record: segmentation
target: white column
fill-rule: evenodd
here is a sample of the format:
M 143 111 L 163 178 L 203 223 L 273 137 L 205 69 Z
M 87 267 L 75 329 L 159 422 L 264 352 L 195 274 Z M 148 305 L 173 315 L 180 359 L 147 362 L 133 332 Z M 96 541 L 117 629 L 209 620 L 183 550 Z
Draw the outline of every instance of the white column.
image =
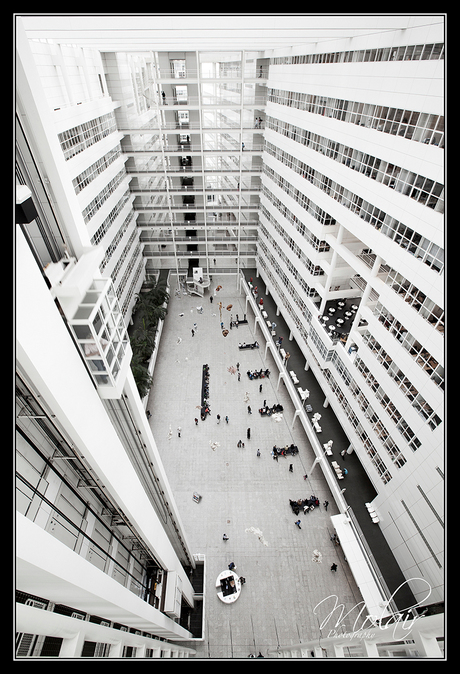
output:
M 364 639 L 363 639 L 361 643 L 363 649 L 365 654 L 365 657 L 370 658 L 378 658 L 380 657 L 378 652 L 377 643 L 368 641 Z
M 423 657 L 438 658 L 442 658 L 442 652 L 437 641 L 436 636 L 424 634 L 419 632 L 414 632 L 412 636 L 415 642 L 415 647 Z
M 306 474 L 310 475 L 316 465 L 317 464 L 321 462 L 323 460 L 322 457 L 316 457 L 308 473 Z
M 118 641 L 110 646 L 109 658 L 121 658 L 123 654 L 123 641 Z
M 291 429 L 293 428 L 296 418 L 299 416 L 300 412 L 301 411 L 297 409 L 294 414 L 294 416 L 291 425 Z
M 63 640 L 59 654 L 59 658 L 80 658 L 82 654 L 83 647 L 85 639 L 85 631 L 81 631 L 70 638 L 63 638 Z

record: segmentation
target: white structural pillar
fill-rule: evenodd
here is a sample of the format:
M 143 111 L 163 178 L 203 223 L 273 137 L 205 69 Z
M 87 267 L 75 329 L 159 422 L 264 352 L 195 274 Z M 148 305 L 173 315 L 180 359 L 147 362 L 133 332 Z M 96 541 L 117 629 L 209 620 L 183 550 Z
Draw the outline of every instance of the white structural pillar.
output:
M 322 462 L 322 457 L 316 457 L 311 467 L 309 472 L 306 474 L 310 475 L 313 470 L 318 463 Z
M 295 411 L 291 425 L 291 429 L 293 428 L 296 418 L 300 415 L 300 411 L 299 409 L 295 409 L 297 410 Z
M 63 638 L 63 639 L 59 655 L 60 658 L 77 658 L 81 657 L 82 652 L 85 639 L 85 633 L 82 631 L 78 631 L 75 635 L 71 637 Z

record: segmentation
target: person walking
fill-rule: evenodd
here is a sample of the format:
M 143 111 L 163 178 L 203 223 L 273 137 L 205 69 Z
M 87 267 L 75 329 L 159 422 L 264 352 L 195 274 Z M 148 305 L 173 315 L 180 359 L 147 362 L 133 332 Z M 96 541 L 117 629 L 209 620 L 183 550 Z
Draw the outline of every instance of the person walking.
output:
M 229 538 L 225 532 L 223 535 L 223 541 L 228 541 L 229 539 Z
M 221 415 L 217 414 L 217 424 L 221 423 L 220 422 L 220 416 Z
M 293 464 L 290 464 L 289 467 L 289 472 L 293 472 Z
M 323 504 L 323 507 L 324 505 L 326 512 L 327 510 L 327 506 L 328 508 L 329 503 L 326 499 Z
M 225 420 L 228 425 L 229 420 L 228 416 L 225 416 Z
M 241 378 L 241 374 L 239 371 L 238 373 L 238 380 L 239 382 Z
M 196 334 L 195 333 L 194 329 L 191 329 L 192 337 Z
M 195 418 L 194 421 L 195 421 L 195 425 L 198 425 L 198 418 Z
M 295 524 L 300 530 L 301 528 L 300 523 L 301 525 L 301 521 L 300 519 L 296 521 Z
M 336 572 L 337 570 L 337 566 L 334 562 L 331 566 L 330 570 Z
M 262 384 L 260 384 L 259 389 L 259 393 L 262 392 Z
M 260 449 L 257 449 L 257 457 L 260 457 Z
M 252 411 L 250 406 L 247 407 L 248 414 L 252 414 Z
M 181 427 L 179 427 L 177 429 L 179 439 L 181 436 Z
M 247 439 L 250 439 L 250 433 L 251 431 L 249 427 L 247 430 Z

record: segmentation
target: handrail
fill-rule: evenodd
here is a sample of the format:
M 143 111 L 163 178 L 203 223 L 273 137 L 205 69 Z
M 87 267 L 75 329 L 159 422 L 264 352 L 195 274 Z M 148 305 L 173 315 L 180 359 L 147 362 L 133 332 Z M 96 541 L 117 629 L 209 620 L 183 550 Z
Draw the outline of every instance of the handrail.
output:
M 204 211 L 208 212 L 221 210 L 224 211 L 231 211 L 240 208 L 246 210 L 252 210 L 257 211 L 259 205 L 255 204 L 212 204 L 211 206 L 208 204 L 186 204 L 174 206 L 166 204 L 162 205 L 145 205 L 133 203 L 132 208 L 136 211 L 140 211 L 144 210 L 149 211 L 163 211 L 169 208 L 173 211 L 186 213 L 191 212 Z
M 228 70 L 224 73 L 220 72 L 216 74 L 207 74 L 202 68 L 200 74 L 198 70 L 187 67 L 186 70 L 174 72 L 174 69 L 160 69 L 157 71 L 158 77 L 158 81 L 167 80 L 175 80 L 179 85 L 188 79 L 198 79 L 198 73 L 201 79 L 212 80 L 231 80 L 244 78 L 245 79 L 267 79 L 268 73 L 268 66 L 257 66 L 259 67 L 244 70 L 244 72 L 239 68 Z
M 227 166 L 223 166 L 220 168 L 206 168 L 198 167 L 194 168 L 189 166 L 168 166 L 167 171 L 170 173 L 185 173 L 189 174 L 198 173 L 240 173 L 240 169 L 242 173 L 262 173 L 262 165 L 260 165 L 247 168 L 242 167 L 241 168 L 230 168 Z M 164 166 L 158 166 L 155 168 L 137 168 L 134 166 L 125 166 L 126 173 L 159 173 L 164 174 L 165 170 Z M 143 152 L 143 150 L 139 150 L 139 152 Z
M 262 152 L 264 149 L 264 143 L 250 144 L 246 140 L 242 151 L 240 147 L 225 147 L 215 148 L 203 147 L 202 144 L 192 145 L 188 144 L 170 145 L 166 145 L 162 146 L 136 149 L 132 146 L 124 145 L 121 152 L 126 153 L 147 152 L 153 154 L 164 152 L 166 153 L 171 152 L 185 154 L 196 152 L 201 153 L 215 153 L 222 152 L 227 155 L 242 152 Z
M 154 186 L 148 187 L 130 186 L 130 193 L 144 192 L 167 193 L 165 192 L 181 195 L 206 193 L 247 192 L 258 192 L 262 189 L 261 185 L 246 187 L 244 185 L 239 187 L 235 186 L 226 188 L 215 186 L 206 186 L 200 187 L 186 186 L 170 187 L 167 189 L 163 186 Z
M 261 96 L 252 95 L 248 96 L 243 96 L 242 100 L 239 94 L 235 100 L 214 96 L 204 96 L 202 101 L 199 96 L 187 96 L 186 100 L 180 101 L 174 96 L 165 96 L 162 100 L 161 108 L 169 106 L 172 107 L 186 108 L 190 106 L 197 106 L 204 107 L 208 106 L 231 107 L 239 107 L 242 105 L 250 105 L 265 106 L 267 101 L 267 96 Z
M 221 124 L 217 123 L 210 126 L 201 126 L 196 122 L 178 123 L 180 122 L 161 122 L 161 131 L 176 131 L 179 133 L 186 133 L 191 130 L 207 132 L 214 131 L 238 131 L 242 128 L 245 130 L 251 130 L 258 131 L 265 128 L 262 120 L 262 126 L 255 126 L 253 122 L 234 123 L 229 120 Z M 153 131 L 160 132 L 159 124 L 152 121 L 152 125 L 128 125 L 118 127 L 118 131 L 124 132 L 129 131 L 135 131 L 139 133 Z

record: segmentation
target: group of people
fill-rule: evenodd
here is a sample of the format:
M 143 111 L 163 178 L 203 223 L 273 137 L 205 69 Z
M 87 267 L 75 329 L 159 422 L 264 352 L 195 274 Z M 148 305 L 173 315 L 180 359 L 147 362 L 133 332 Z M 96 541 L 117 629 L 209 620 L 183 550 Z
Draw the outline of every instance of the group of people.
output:
M 276 457 L 282 456 L 287 457 L 288 454 L 294 456 L 298 454 L 298 447 L 292 443 L 291 445 L 286 445 L 285 447 L 281 447 L 273 446 L 272 454 L 273 458 L 278 458 Z
M 259 344 L 257 341 L 257 340 L 252 343 L 246 344 L 246 342 L 239 343 L 238 346 L 240 350 L 243 349 L 250 349 L 259 348 Z
M 202 373 L 202 395 L 201 416 L 201 420 L 204 421 L 209 413 L 210 416 L 211 411 L 208 404 L 209 392 L 209 365 L 204 363 Z
M 259 408 L 259 412 L 261 416 L 270 416 L 275 413 L 282 412 L 284 408 L 281 404 L 275 404 L 271 407 L 265 405 L 261 408 Z
M 294 514 L 298 515 L 302 507 L 304 514 L 305 514 L 312 510 L 320 505 L 319 499 L 315 496 L 311 495 L 309 499 L 299 499 L 296 501 L 289 499 L 289 503 Z
M 250 380 L 262 378 L 269 378 L 270 374 L 270 372 L 268 368 L 264 370 L 262 368 L 259 370 L 255 370 L 253 371 L 249 370 L 247 371 L 247 375 Z M 256 341 L 257 347 L 258 349 L 258 344 Z

